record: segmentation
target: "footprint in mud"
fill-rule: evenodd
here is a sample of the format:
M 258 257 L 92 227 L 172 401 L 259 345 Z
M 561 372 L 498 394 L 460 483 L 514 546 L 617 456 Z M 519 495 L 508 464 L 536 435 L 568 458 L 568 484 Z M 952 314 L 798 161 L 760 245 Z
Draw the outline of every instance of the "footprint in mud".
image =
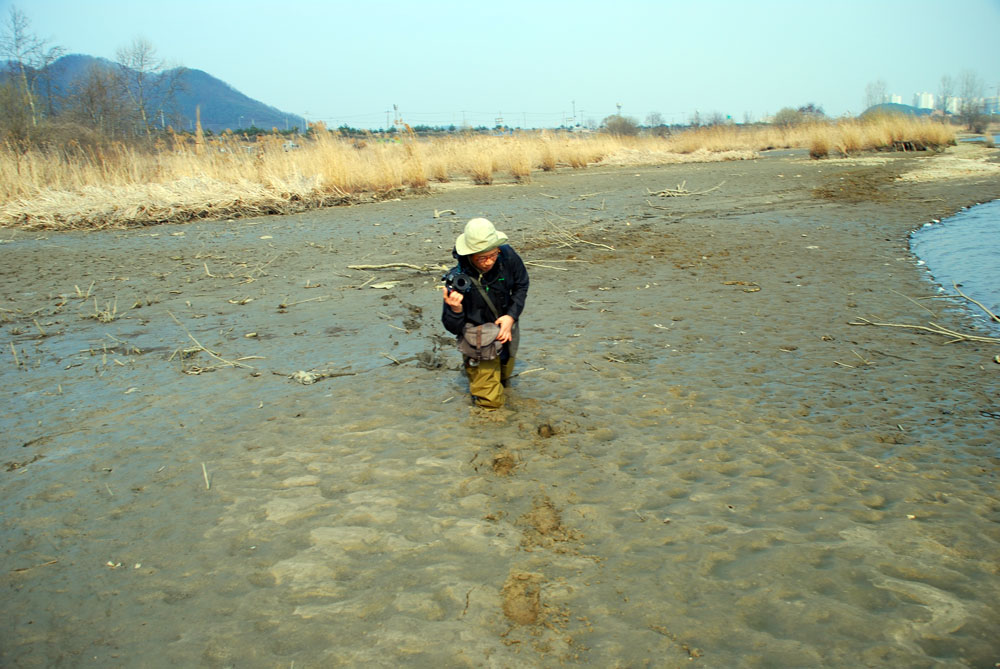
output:
M 518 463 L 515 455 L 508 450 L 504 449 L 494 455 L 492 461 L 491 465 L 493 472 L 499 476 L 509 476 L 516 468 Z
M 420 328 L 422 324 L 422 317 L 423 309 L 419 306 L 404 303 L 403 305 L 409 312 L 407 317 L 403 321 L 403 326 L 411 332 Z
M 502 609 L 505 616 L 514 623 L 522 625 L 535 625 L 539 623 L 540 615 L 542 610 L 541 599 L 541 585 L 545 580 L 542 574 L 515 571 L 511 571 L 501 590 Z
M 528 550 L 535 547 L 548 548 L 560 553 L 572 552 L 572 548 L 561 545 L 567 542 L 578 542 L 582 535 L 578 531 L 566 528 L 562 523 L 561 514 L 548 497 L 542 496 L 534 500 L 532 509 L 520 517 L 516 524 L 524 528 L 521 546 Z
M 520 463 L 520 459 L 516 453 L 506 448 L 501 442 L 492 446 L 493 451 L 492 455 L 488 455 L 477 463 L 480 458 L 481 452 L 477 452 L 470 463 L 475 471 L 479 472 L 481 468 L 487 461 L 492 472 L 498 476 L 505 477 L 510 475 L 516 470 Z

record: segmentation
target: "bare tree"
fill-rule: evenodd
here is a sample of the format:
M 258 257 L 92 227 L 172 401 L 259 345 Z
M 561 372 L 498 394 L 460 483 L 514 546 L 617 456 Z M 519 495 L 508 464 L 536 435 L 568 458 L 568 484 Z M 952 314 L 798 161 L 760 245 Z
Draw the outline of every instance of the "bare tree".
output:
M 707 118 L 707 124 L 711 126 L 717 126 L 725 124 L 727 121 L 727 116 L 718 111 L 713 111 Z
M 881 79 L 868 83 L 865 89 L 865 107 L 866 109 L 876 105 L 884 103 L 888 100 L 888 91 L 886 82 Z
M 141 130 L 150 138 L 156 116 L 162 116 L 174 102 L 175 96 L 181 85 L 180 78 L 183 73 L 182 67 L 168 70 L 163 60 L 159 58 L 153 45 L 146 39 L 138 37 L 129 46 L 118 48 L 116 55 L 122 87 L 134 110 Z
M 128 105 L 120 82 L 114 71 L 97 64 L 92 64 L 85 73 L 73 82 L 67 101 L 67 115 L 79 123 L 109 137 L 124 133 L 129 123 Z
M 28 112 L 31 127 L 37 126 L 40 116 L 36 104 L 35 84 L 40 75 L 47 80 L 48 68 L 62 55 L 63 51 L 60 47 L 48 45 L 46 40 L 40 39 L 30 32 L 30 22 L 24 13 L 12 6 L 4 23 L 0 35 L 0 55 L 8 61 L 14 90 L 10 96 L 12 102 L 18 100 Z M 49 97 L 48 110 L 52 111 L 51 95 Z
M 939 84 L 938 97 L 936 108 L 943 113 L 948 113 L 948 102 L 954 97 L 955 91 L 955 83 L 951 76 L 946 74 L 942 76 Z
M 983 123 L 985 118 L 984 83 L 973 70 L 965 70 L 959 76 L 959 117 L 969 130 L 980 131 L 979 125 Z
M 646 120 L 647 127 L 649 128 L 652 135 L 656 137 L 665 137 L 670 135 L 670 129 L 665 123 L 664 119 L 661 113 L 655 111 L 648 114 Z

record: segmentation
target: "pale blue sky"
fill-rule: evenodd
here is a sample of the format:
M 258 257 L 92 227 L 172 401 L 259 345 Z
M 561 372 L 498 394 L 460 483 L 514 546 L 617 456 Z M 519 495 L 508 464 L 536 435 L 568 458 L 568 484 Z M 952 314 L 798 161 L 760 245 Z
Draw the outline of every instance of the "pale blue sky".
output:
M 937 92 L 942 75 L 974 69 L 992 96 L 1000 86 L 1000 0 L 841 0 L 837 2 L 614 0 L 471 2 L 381 0 L 376 2 L 219 0 L 0 0 L 4 22 L 12 4 L 28 17 L 33 33 L 72 52 L 114 59 L 116 50 L 140 36 L 148 39 L 167 62 L 205 71 L 264 103 L 336 126 L 383 127 L 394 103 L 410 125 L 493 125 L 499 114 L 512 126 L 555 126 L 575 110 L 579 120 L 600 120 L 618 110 L 643 122 L 650 112 L 658 112 L 669 122 L 687 122 L 696 110 L 704 116 L 718 111 L 740 121 L 813 102 L 832 115 L 861 112 L 867 83 L 880 79 L 907 104 L 918 91 Z

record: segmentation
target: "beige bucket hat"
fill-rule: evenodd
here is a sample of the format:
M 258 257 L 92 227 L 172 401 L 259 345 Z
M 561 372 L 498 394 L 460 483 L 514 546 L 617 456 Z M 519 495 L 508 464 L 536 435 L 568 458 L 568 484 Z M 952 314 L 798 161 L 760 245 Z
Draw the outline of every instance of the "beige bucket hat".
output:
M 456 240 L 455 247 L 458 254 L 464 256 L 480 253 L 494 249 L 506 243 L 508 239 L 507 235 L 496 230 L 493 224 L 485 218 L 472 218 L 466 225 L 463 232 Z

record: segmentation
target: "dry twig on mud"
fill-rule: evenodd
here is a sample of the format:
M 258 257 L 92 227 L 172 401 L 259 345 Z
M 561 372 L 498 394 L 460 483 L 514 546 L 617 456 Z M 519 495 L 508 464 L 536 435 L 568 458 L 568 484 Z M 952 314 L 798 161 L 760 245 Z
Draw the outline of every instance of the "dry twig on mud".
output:
M 406 263 L 389 263 L 378 265 L 349 265 L 347 269 L 362 270 L 375 270 L 401 268 L 412 269 L 416 271 L 425 272 L 448 271 L 449 267 L 439 264 L 433 265 L 417 265 Z
M 572 259 L 566 260 L 553 260 L 531 261 L 524 261 L 525 265 L 544 268 L 552 269 L 560 271 L 569 271 L 569 268 L 552 266 L 544 263 L 556 263 L 579 262 L 587 263 L 588 261 Z
M 538 267 L 556 270 L 561 271 L 568 271 L 568 268 L 563 268 L 546 265 L 537 262 L 525 261 L 524 264 L 528 266 Z
M 933 322 L 928 322 L 927 326 L 907 324 L 874 322 L 860 317 L 849 325 L 870 325 L 908 329 L 928 332 L 952 338 L 946 343 L 953 343 L 961 341 L 972 341 L 986 343 L 1000 343 L 1000 338 L 967 334 L 946 328 Z M 962 292 L 956 282 L 953 286 L 960 296 L 979 307 L 995 322 L 1000 322 L 1000 318 L 981 303 Z
M 693 192 L 686 189 L 686 179 L 674 189 L 665 189 L 658 191 L 652 191 L 647 188 L 648 194 L 663 197 L 677 197 L 698 195 L 702 195 L 718 189 L 726 182 L 724 181 L 713 187 L 705 190 Z
M 917 301 L 895 290 L 890 288 L 890 291 L 899 295 L 912 302 L 921 308 L 929 312 L 932 316 L 937 317 L 937 314 L 932 311 L 932 310 L 921 304 Z
M 178 349 L 173 352 L 168 360 L 172 360 L 179 352 L 181 358 L 193 355 L 199 352 L 205 352 L 211 357 L 219 361 L 221 364 L 207 367 L 193 366 L 181 368 L 185 374 L 196 375 L 222 367 L 226 366 L 239 367 L 249 369 L 255 369 L 251 366 L 243 364 L 239 361 L 253 359 L 260 359 L 260 356 L 250 356 L 239 358 L 235 361 L 228 360 L 220 356 L 216 353 L 203 346 L 177 318 L 172 312 L 167 311 L 168 315 L 182 328 L 191 340 L 195 344 L 195 348 L 183 349 Z
M 722 281 L 723 285 L 735 285 L 744 286 L 743 291 L 748 293 L 759 292 L 761 289 L 760 285 L 755 282 L 752 282 L 737 280 L 731 281 Z
M 989 316 L 992 321 L 1000 323 L 1000 318 L 986 307 L 986 306 L 962 292 L 958 287 L 958 283 L 953 283 L 953 286 L 960 296 L 971 302 L 979 307 Z
M 931 322 L 926 326 L 908 324 L 875 322 L 860 317 L 855 321 L 849 322 L 850 325 L 868 325 L 909 329 L 927 332 L 934 334 L 951 337 L 947 343 L 953 343 L 961 341 L 973 341 L 987 343 L 996 343 L 1000 344 L 1000 338 L 971 335 L 954 331 Z
M 40 567 L 52 565 L 57 563 L 60 561 L 57 559 L 53 559 L 46 562 L 34 565 L 27 567 L 15 568 L 9 571 L 13 573 L 22 573 Z
M 335 378 L 345 376 L 353 376 L 370 372 L 384 367 L 401 365 L 415 360 L 419 360 L 419 356 L 410 356 L 398 359 L 388 355 L 389 354 L 381 353 L 387 358 L 393 362 L 363 370 L 338 372 L 327 369 L 300 370 L 290 374 L 278 371 L 272 371 L 273 374 L 286 377 L 298 383 L 305 385 L 311 385 L 321 380 L 329 378 Z
M 279 303 L 277 309 L 282 312 L 292 306 L 305 303 L 317 301 L 320 302 L 332 299 L 336 295 L 325 295 L 293 302 L 289 301 Z

